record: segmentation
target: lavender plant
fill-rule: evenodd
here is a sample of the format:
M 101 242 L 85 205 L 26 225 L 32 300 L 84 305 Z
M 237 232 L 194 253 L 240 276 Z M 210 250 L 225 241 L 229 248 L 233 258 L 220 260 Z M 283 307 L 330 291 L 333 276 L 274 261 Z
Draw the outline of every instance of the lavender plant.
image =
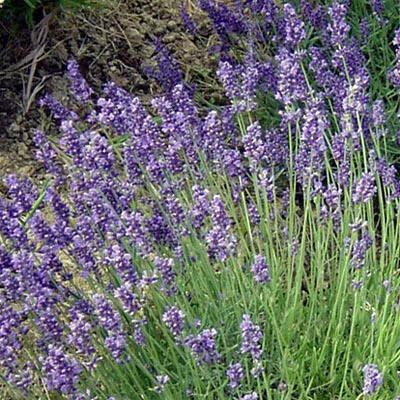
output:
M 206 398 L 211 399 L 364 399 L 368 398 L 391 399 L 400 394 L 399 368 L 399 302 L 400 182 L 392 149 L 398 126 L 393 114 L 394 71 L 398 62 L 395 51 L 385 74 L 385 85 L 391 88 L 387 97 L 374 87 L 373 55 L 357 41 L 352 5 L 344 1 L 316 7 L 304 1 L 302 12 L 294 2 L 244 1 L 236 12 L 212 1 L 200 1 L 201 8 L 208 13 L 226 50 L 215 74 L 226 94 L 222 107 L 205 108 L 197 104 L 196 95 L 164 52 L 157 75 L 166 91 L 148 106 L 113 83 L 107 83 L 97 99 L 73 60 L 67 66 L 76 107 L 70 110 L 48 94 L 41 102 L 60 126 L 57 135 L 37 131 L 38 157 L 48 171 L 49 181 L 37 188 L 28 179 L 12 176 L 5 180 L 9 192 L 0 199 L 0 367 L 2 398 L 19 399 L 158 399 Z M 376 30 L 388 13 L 382 3 L 374 2 Z M 245 39 L 248 44 L 244 58 L 234 52 Z

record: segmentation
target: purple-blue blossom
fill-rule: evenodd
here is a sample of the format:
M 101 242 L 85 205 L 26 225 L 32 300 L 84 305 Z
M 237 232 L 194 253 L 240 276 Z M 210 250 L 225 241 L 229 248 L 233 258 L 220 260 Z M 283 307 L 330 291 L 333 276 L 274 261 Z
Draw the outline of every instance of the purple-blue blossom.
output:
M 363 367 L 362 371 L 364 375 L 363 394 L 367 395 L 371 395 L 375 394 L 383 383 L 383 375 L 376 364 L 368 364 Z
M 263 334 L 261 329 L 258 325 L 254 324 L 248 314 L 244 314 L 242 322 L 240 326 L 242 338 L 241 351 L 242 354 L 248 354 L 256 360 L 260 360 L 262 356 L 262 346 Z
M 87 83 L 79 69 L 79 66 L 76 60 L 70 59 L 67 64 L 68 77 L 70 81 L 72 91 L 77 100 L 83 103 L 87 103 L 90 99 L 93 93 L 93 90 Z
M 352 199 L 355 204 L 364 203 L 368 202 L 374 195 L 376 191 L 375 178 L 373 174 L 370 172 L 368 173 L 363 173 L 362 177 L 355 183 L 352 196 Z
M 197 335 L 191 335 L 185 338 L 185 344 L 191 351 L 196 360 L 200 364 L 212 364 L 217 363 L 220 359 L 220 355 L 217 350 L 217 342 L 216 344 L 217 332 L 215 328 L 204 330 Z
M 181 310 L 175 306 L 172 306 L 167 309 L 162 316 L 162 320 L 171 332 L 174 337 L 177 338 L 181 336 L 184 328 L 185 318 L 185 313 Z
M 269 283 L 271 280 L 270 272 L 268 263 L 267 262 L 265 257 L 261 255 L 256 255 L 253 263 L 251 267 L 251 271 L 253 274 L 255 281 L 262 284 Z
M 241 364 L 242 363 L 235 363 L 230 365 L 226 373 L 229 380 L 229 385 L 231 389 L 237 389 L 240 385 L 245 375 L 244 370 Z

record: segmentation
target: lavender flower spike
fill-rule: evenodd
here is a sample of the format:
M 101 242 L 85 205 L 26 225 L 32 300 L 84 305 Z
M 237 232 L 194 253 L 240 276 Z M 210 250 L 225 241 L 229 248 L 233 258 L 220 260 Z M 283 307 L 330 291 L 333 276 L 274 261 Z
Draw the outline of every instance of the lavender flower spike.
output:
M 70 59 L 67 65 L 68 77 L 70 81 L 71 85 L 72 92 L 73 92 L 77 100 L 85 104 L 89 101 L 93 93 L 93 91 L 87 83 L 80 72 L 78 63 L 74 59 Z
M 290 3 L 286 3 L 283 7 L 284 13 L 284 40 L 287 45 L 292 48 L 296 48 L 306 37 L 305 26 L 304 22 L 298 17 L 294 8 Z
M 372 198 L 376 191 L 375 180 L 373 173 L 364 173 L 360 179 L 356 184 L 353 192 L 352 199 L 355 204 L 364 203 L 368 202 Z
M 262 353 L 262 342 L 263 334 L 259 326 L 254 324 L 248 314 L 243 314 L 243 321 L 240 326 L 242 333 L 242 342 L 241 351 L 243 354 L 247 353 L 257 360 L 261 359 Z
M 255 260 L 252 266 L 251 265 L 251 270 L 254 276 L 255 281 L 259 283 L 267 283 L 271 281 L 271 279 L 269 271 L 269 267 L 264 256 L 260 255 L 256 255 Z
M 396 64 L 394 68 L 390 71 L 389 76 L 390 79 L 395 87 L 396 88 L 400 88 L 400 28 L 396 30 L 395 35 L 393 42 L 394 45 L 396 50 Z
M 229 386 L 233 389 L 235 389 L 239 387 L 242 380 L 243 380 L 244 376 L 244 370 L 241 364 L 242 363 L 235 363 L 230 366 L 227 371 L 227 375 L 230 381 Z
M 371 395 L 377 392 L 379 388 L 383 383 L 383 374 L 379 370 L 377 365 L 373 364 L 367 364 L 362 369 L 364 376 L 364 380 L 363 393 L 366 395 Z
M 176 307 L 174 306 L 168 309 L 163 315 L 162 319 L 165 324 L 169 329 L 174 337 L 176 338 L 182 335 L 182 332 L 184 327 L 184 323 L 185 313 Z
M 199 364 L 211 364 L 216 363 L 220 359 L 220 355 L 217 351 L 216 345 L 216 341 L 217 331 L 214 329 L 208 329 L 203 331 L 199 334 L 195 336 L 193 335 L 187 337 L 185 341 L 186 346 L 189 347 L 193 354 Z

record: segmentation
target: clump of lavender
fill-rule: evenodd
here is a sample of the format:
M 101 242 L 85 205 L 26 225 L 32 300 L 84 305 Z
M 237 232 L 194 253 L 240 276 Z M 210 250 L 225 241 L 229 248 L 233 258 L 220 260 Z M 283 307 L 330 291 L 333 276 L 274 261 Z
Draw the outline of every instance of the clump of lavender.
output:
M 362 369 L 364 376 L 364 380 L 363 393 L 366 395 L 372 395 L 378 391 L 380 387 L 383 383 L 383 374 L 379 370 L 378 366 L 374 364 L 367 364 Z
M 238 1 L 228 6 L 217 0 L 200 0 L 200 8 L 209 16 L 217 32 L 220 57 L 216 74 L 227 97 L 214 107 L 208 106 L 184 81 L 184 74 L 161 40 L 156 43 L 158 67 L 148 73 L 163 85 L 165 93 L 145 106 L 141 100 L 109 81 L 97 100 L 84 79 L 75 60 L 70 60 L 67 67 L 74 99 L 86 107 L 68 108 L 48 94 L 39 102 L 51 112 L 59 127 L 57 136 L 37 131 L 38 156 L 48 174 L 44 187 L 37 188 L 27 180 L 12 175 L 3 181 L 7 187 L 0 199 L 0 374 L 12 386 L 0 387 L 0 397 L 12 398 L 15 386 L 25 395 L 46 396 L 37 385 L 41 380 L 51 395 L 77 399 L 117 396 L 115 377 L 122 377 L 133 394 L 145 399 L 151 389 L 179 397 L 188 388 L 184 360 L 193 358 L 197 364 L 187 396 L 203 396 L 228 383 L 227 391 L 247 400 L 264 397 L 265 380 L 262 330 L 246 313 L 240 322 L 241 307 L 257 312 L 261 321 L 266 311 L 273 321 L 267 345 L 294 338 L 285 357 L 289 366 L 313 340 L 328 344 L 324 331 L 329 331 L 336 357 L 327 345 L 318 357 L 322 368 L 341 369 L 344 378 L 329 385 L 331 397 L 352 397 L 351 388 L 345 384 L 354 356 L 349 350 L 370 337 L 384 339 L 382 327 L 396 333 L 397 320 L 391 310 L 398 311 L 395 276 L 400 190 L 397 167 L 386 160 L 393 148 L 394 95 L 385 96 L 385 85 L 377 84 L 372 47 L 382 18 L 369 18 L 370 38 L 360 43 L 352 34 L 366 28 L 365 21 L 354 30 L 355 10 L 347 0 L 324 6 L 301 0 L 301 5 L 263 0 Z M 348 321 L 360 321 L 361 303 L 381 296 L 386 288 L 384 313 L 380 301 L 374 302 L 374 315 L 379 315 L 370 336 L 355 328 L 350 341 Z M 273 307 L 265 307 L 265 292 L 255 295 L 247 288 L 272 281 L 267 258 L 254 252 L 265 245 L 276 269 L 278 286 L 267 294 Z M 376 393 L 384 377 L 375 364 L 364 366 L 364 396 Z M 302 398 L 304 381 L 314 382 L 311 370 L 302 370 L 290 383 Z M 185 313 L 202 318 L 192 327 L 199 330 L 203 324 L 216 327 L 188 335 Z M 395 31 L 396 64 L 387 77 L 398 88 L 399 30 Z M 307 334 L 310 321 L 320 321 L 330 327 Z M 145 387 L 152 379 L 135 380 L 144 373 L 143 366 L 155 377 L 155 387 Z M 240 360 L 235 363 L 238 344 L 233 331 L 240 323 Z M 197 29 L 187 13 L 181 13 L 187 29 L 193 32 Z M 253 260 L 249 274 L 238 273 L 244 260 Z M 382 1 L 369 2 L 376 14 L 382 15 Z M 277 383 L 286 373 L 284 366 L 280 374 L 267 379 Z M 380 357 L 398 358 L 398 352 L 389 356 L 382 347 Z M 212 376 L 208 379 L 209 365 L 218 363 Z M 323 397 L 324 393 L 311 385 L 308 389 Z M 287 384 L 278 384 L 277 391 L 286 391 Z M 343 312 L 350 317 L 337 323 Z M 173 340 L 162 334 L 167 328 Z M 271 351 L 271 363 L 279 352 Z M 172 375 L 157 375 L 161 371 L 170 371 Z M 367 258 L 373 268 L 365 270 Z M 357 291 L 345 290 L 351 283 Z M 346 365 L 340 364 L 347 351 Z M 392 32 L 392 22 L 384 26 Z

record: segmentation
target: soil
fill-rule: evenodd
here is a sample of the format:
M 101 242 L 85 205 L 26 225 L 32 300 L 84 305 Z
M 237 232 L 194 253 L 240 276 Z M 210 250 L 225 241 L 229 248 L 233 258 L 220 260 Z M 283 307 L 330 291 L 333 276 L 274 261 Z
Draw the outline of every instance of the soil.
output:
M 181 65 L 187 79 L 196 81 L 200 85 L 207 71 L 206 66 L 214 62 L 207 49 L 215 44 L 216 39 L 211 34 L 204 17 L 195 8 L 189 9 L 198 21 L 203 34 L 195 37 L 187 32 L 180 19 L 181 0 L 121 0 L 112 3 L 112 6 L 85 10 L 81 12 L 69 13 L 64 12 L 44 19 L 33 31 L 18 31 L 18 35 L 13 34 L 5 21 L 0 21 L 0 40 L 5 44 L 0 54 L 0 178 L 7 174 L 12 173 L 28 176 L 40 181 L 44 173 L 41 164 L 35 160 L 32 139 L 34 131 L 50 121 L 44 113 L 37 105 L 37 101 L 45 92 L 51 92 L 61 101 L 68 101 L 68 82 L 65 72 L 66 61 L 72 56 L 78 61 L 82 72 L 92 87 L 99 93 L 104 82 L 112 80 L 122 87 L 142 98 L 145 103 L 161 90 L 157 83 L 147 77 L 143 71 L 143 66 L 151 64 L 155 54 L 154 42 L 157 37 L 161 39 Z M 32 81 L 31 89 L 27 90 L 30 77 Z

